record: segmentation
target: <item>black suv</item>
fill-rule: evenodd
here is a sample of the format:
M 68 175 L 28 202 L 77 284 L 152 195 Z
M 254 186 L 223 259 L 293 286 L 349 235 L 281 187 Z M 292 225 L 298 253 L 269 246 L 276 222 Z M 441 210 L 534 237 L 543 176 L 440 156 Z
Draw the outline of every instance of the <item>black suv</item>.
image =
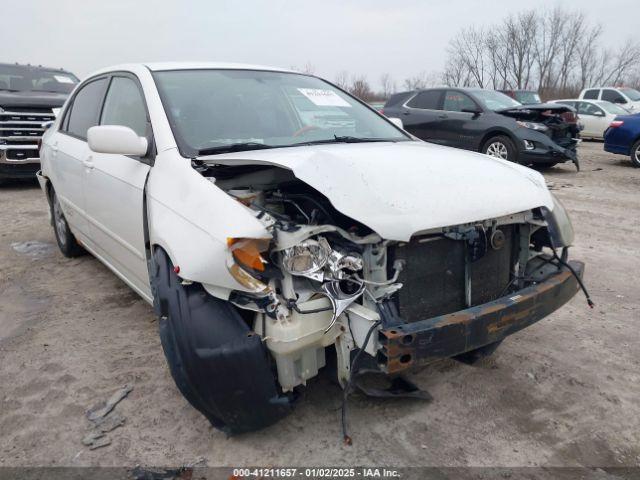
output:
M 547 167 L 570 160 L 578 166 L 576 150 L 579 131 L 575 110 L 569 106 L 554 104 L 523 105 L 498 91 L 468 88 L 436 88 L 399 93 L 392 96 L 385 105 L 383 112 L 387 117 L 401 119 L 406 130 L 422 140 L 449 146 L 471 150 L 527 165 Z
M 39 141 L 44 131 L 46 123 L 55 120 L 56 113 L 63 104 L 71 91 L 79 81 L 77 77 L 68 71 L 37 66 L 0 63 L 0 180 L 10 178 L 35 178 L 35 173 L 40 169 L 39 154 Z

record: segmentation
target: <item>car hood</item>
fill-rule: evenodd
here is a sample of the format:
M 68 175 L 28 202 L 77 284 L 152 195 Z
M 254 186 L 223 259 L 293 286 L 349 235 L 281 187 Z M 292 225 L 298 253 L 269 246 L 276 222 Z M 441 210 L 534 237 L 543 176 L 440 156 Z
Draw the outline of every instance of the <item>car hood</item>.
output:
M 0 91 L 0 107 L 4 108 L 11 107 L 41 107 L 45 108 L 49 107 L 54 108 L 62 106 L 69 94 L 45 92 L 24 91 L 16 92 Z
M 528 168 L 480 154 L 418 141 L 391 143 L 339 144 L 308 146 L 249 151 L 202 157 L 205 162 L 228 165 L 249 164 L 270 164 L 290 169 L 294 175 L 326 196 L 337 210 L 369 227 L 383 238 L 391 240 L 408 241 L 412 235 L 431 229 L 463 224 L 504 216 L 542 206 L 553 209 L 553 202 L 542 175 Z
M 569 112 L 575 112 L 575 109 L 569 106 L 556 103 L 540 103 L 542 104 L 522 105 L 511 108 L 503 109 L 495 111 L 496 113 L 518 119 L 525 120 L 541 120 L 548 116 L 550 111 L 550 115 L 557 115 Z

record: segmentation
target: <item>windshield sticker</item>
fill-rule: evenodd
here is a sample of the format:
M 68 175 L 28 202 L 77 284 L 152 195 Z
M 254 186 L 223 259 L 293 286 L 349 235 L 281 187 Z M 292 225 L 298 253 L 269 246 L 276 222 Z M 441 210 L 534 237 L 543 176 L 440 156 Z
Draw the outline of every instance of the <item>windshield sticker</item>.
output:
M 351 107 L 351 105 L 343 99 L 332 90 L 305 88 L 298 88 L 299 91 L 316 105 L 321 106 Z
M 73 79 L 67 76 L 58 75 L 54 75 L 55 80 L 60 83 L 70 84 L 74 84 L 74 83 Z

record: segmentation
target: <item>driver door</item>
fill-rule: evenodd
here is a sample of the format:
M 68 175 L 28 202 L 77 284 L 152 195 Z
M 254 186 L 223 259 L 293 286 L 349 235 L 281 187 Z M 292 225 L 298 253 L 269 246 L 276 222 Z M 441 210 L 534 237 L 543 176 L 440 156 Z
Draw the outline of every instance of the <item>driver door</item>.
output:
M 91 237 L 95 243 L 96 253 L 118 273 L 136 290 L 144 296 L 151 298 L 146 260 L 144 238 L 143 195 L 147 176 L 150 170 L 150 158 L 135 157 L 116 154 L 106 154 L 90 151 L 86 164 L 88 171 L 86 178 L 86 202 L 90 223 Z M 100 117 L 99 125 L 120 125 L 129 127 L 139 135 L 151 138 L 151 127 L 141 86 L 135 76 L 126 74 L 119 74 L 111 77 Z

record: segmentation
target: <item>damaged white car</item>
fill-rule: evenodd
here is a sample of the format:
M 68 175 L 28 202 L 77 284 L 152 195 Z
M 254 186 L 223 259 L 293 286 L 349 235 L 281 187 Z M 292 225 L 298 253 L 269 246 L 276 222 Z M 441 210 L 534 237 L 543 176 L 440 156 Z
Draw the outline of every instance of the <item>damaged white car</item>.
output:
M 406 370 L 447 356 L 470 362 L 489 354 L 507 336 L 545 317 L 569 300 L 582 285 L 583 264 L 566 258 L 574 234 L 565 210 L 547 190 L 543 177 L 530 169 L 488 156 L 420 142 L 383 116 L 330 83 L 313 76 L 270 68 L 220 64 L 150 64 L 118 66 L 95 73 L 75 88 L 61 115 L 43 137 L 40 183 L 49 201 L 55 235 L 63 253 L 71 257 L 88 250 L 153 306 L 158 316 L 161 340 L 173 378 L 183 395 L 215 426 L 231 434 L 258 429 L 275 422 L 291 410 L 298 390 L 328 364 L 335 365 L 337 380 L 349 392 L 367 373 L 393 379 Z M 362 388 L 371 393 L 393 395 L 417 389 L 408 382 L 396 383 L 388 390 Z

